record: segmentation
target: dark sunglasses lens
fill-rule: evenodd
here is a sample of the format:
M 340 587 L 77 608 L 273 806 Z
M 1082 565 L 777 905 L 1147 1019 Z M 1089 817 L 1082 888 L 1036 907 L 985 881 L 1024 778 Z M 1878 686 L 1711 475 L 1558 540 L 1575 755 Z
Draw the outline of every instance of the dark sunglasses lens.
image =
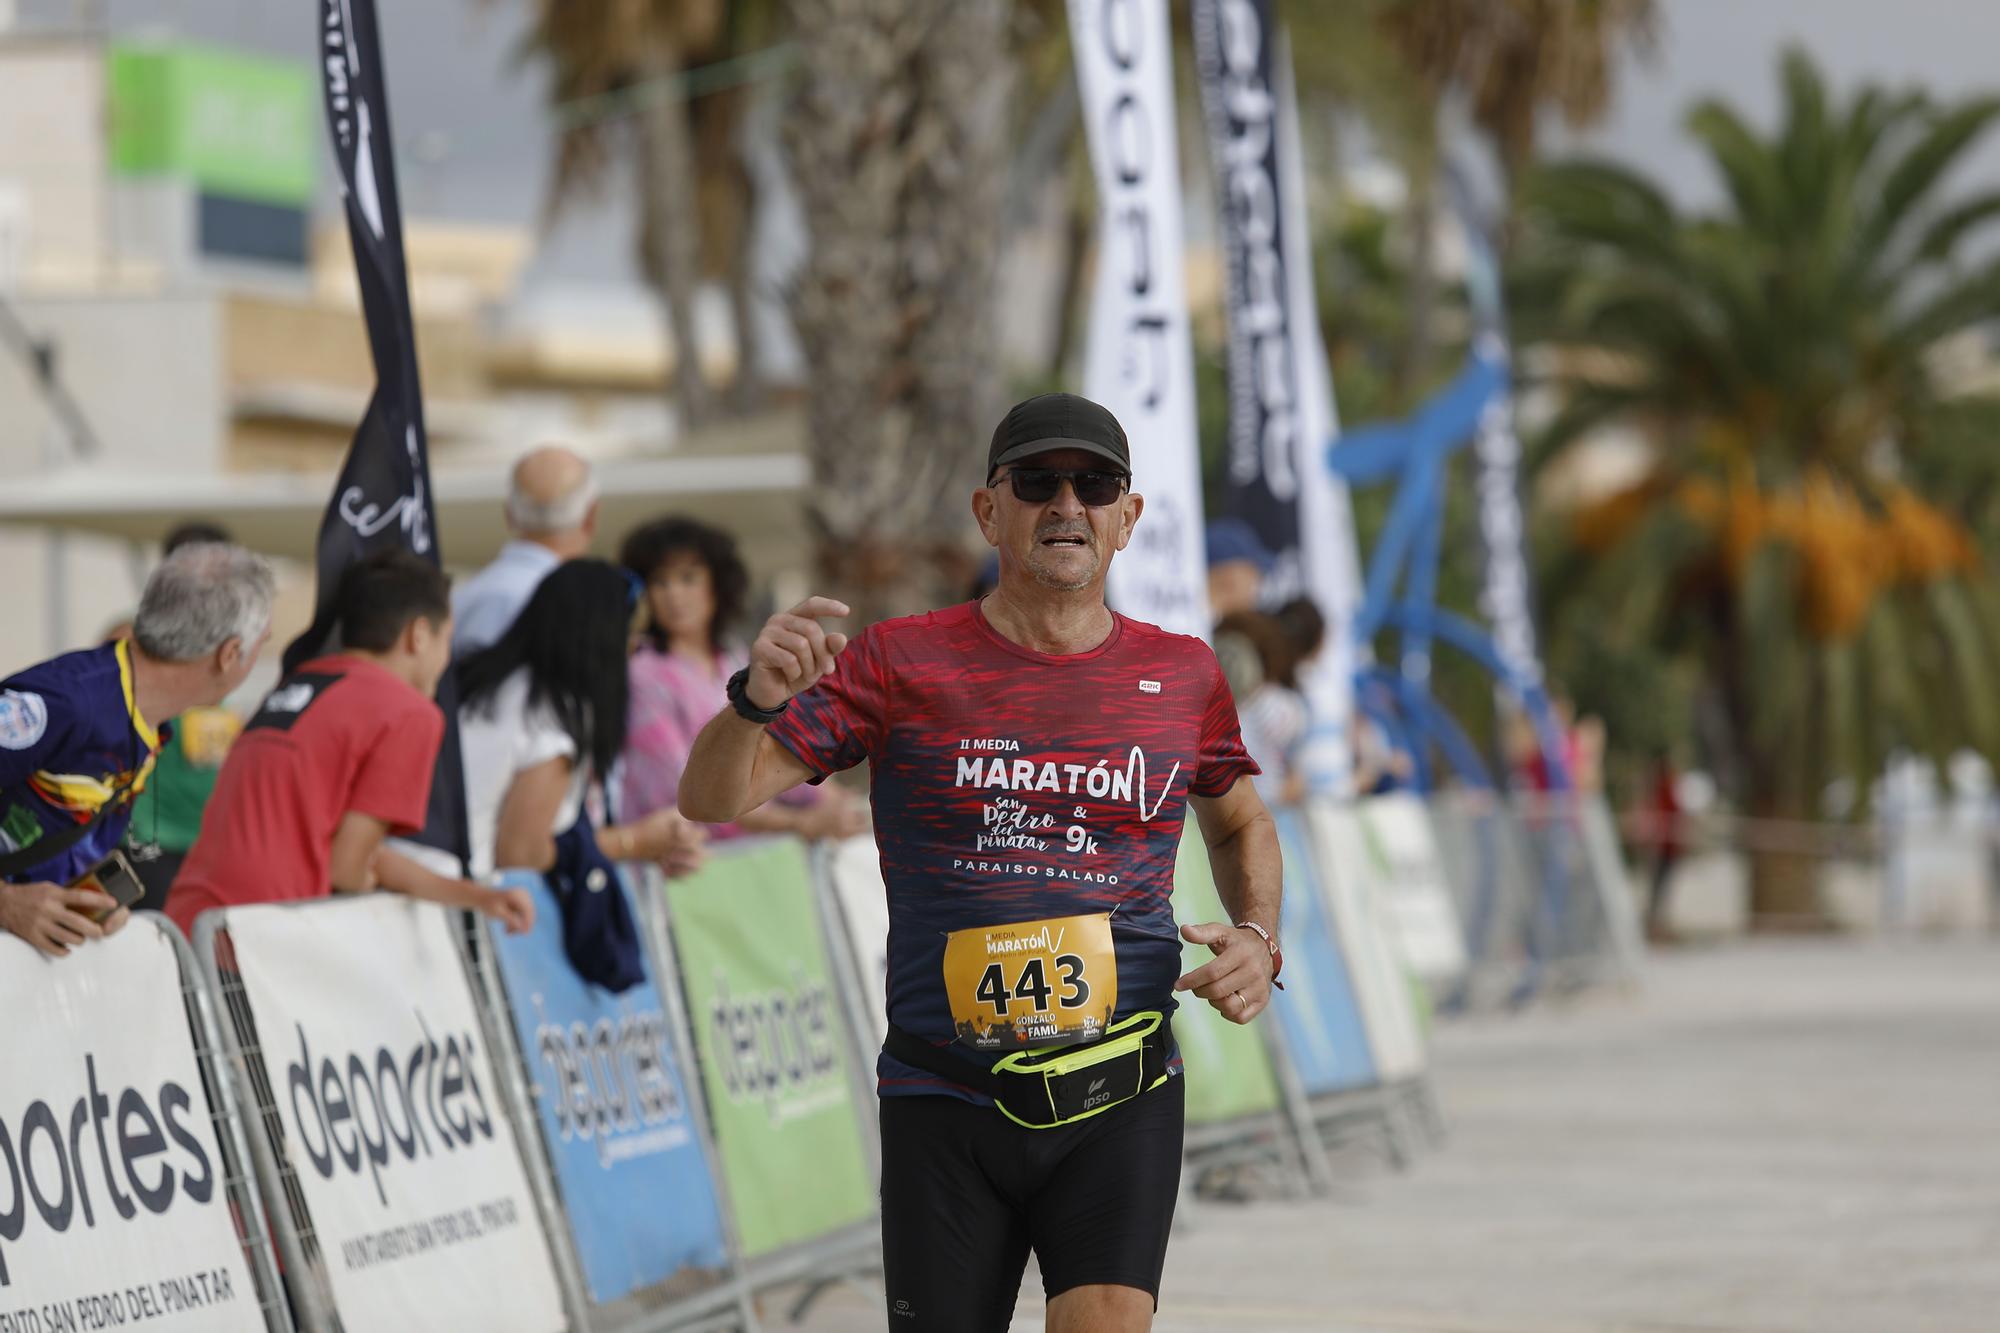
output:
M 1124 480 L 1123 474 L 1093 471 L 1069 473 L 1048 469 L 1018 469 L 1009 474 L 1015 498 L 1025 503 L 1042 504 L 1054 499 L 1064 479 L 1069 479 L 1079 501 L 1086 506 L 1099 507 L 1115 503 L 1122 491 Z
M 1123 479 L 1119 474 L 1102 472 L 1083 472 L 1074 474 L 1072 481 L 1078 500 L 1086 506 L 1097 507 L 1109 505 L 1117 501 L 1122 490 Z
M 1062 481 L 1063 473 L 1045 469 L 1017 469 L 1009 474 L 1014 496 L 1022 502 L 1036 504 L 1047 503 L 1055 497 Z

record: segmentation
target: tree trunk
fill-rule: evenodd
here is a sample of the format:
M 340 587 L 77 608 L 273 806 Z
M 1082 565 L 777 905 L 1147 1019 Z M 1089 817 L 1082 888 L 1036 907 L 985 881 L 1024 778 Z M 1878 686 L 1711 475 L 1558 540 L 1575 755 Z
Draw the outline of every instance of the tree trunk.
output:
M 757 88 L 736 87 L 712 93 L 692 104 L 698 166 L 702 185 L 702 268 L 704 276 L 724 282 L 729 299 L 736 364 L 728 395 L 729 408 L 743 414 L 760 407 L 764 397 L 756 315 L 756 228 L 759 188 L 753 138 L 762 129 L 762 111 Z
M 1408 320 L 1405 339 L 1393 369 L 1391 389 L 1396 411 L 1408 410 L 1420 395 L 1435 343 L 1434 322 L 1437 299 L 1436 248 L 1437 209 L 1435 172 L 1427 154 L 1411 165 L 1407 216 L 1412 235 L 1408 280 Z
M 1065 375 L 1074 356 L 1077 338 L 1087 316 L 1082 308 L 1086 263 L 1093 234 L 1092 217 L 1073 193 L 1064 211 L 1062 269 L 1057 307 L 1058 329 L 1048 367 L 1048 378 L 1058 381 Z
M 984 447 L 1002 410 L 998 372 L 997 274 L 1009 157 L 1007 105 L 1013 85 L 1008 51 L 1010 0 L 934 0 L 938 7 L 921 49 L 911 181 L 901 217 L 906 271 L 919 316 L 911 330 L 909 356 L 916 376 L 911 446 L 928 465 L 919 472 L 925 491 L 911 497 L 923 530 L 940 561 L 969 537 L 969 494 L 983 479 Z
M 1005 4 L 999 0 L 793 0 L 788 9 L 805 64 L 783 135 L 811 234 L 807 257 L 791 293 L 792 314 L 808 367 L 812 494 L 807 512 L 825 588 L 855 606 L 854 624 L 934 606 L 958 594 L 959 561 L 953 558 L 969 527 L 963 499 L 992 423 L 994 371 L 991 329 L 1002 119 L 989 102 L 1005 92 Z
M 1755 846 L 1749 851 L 1750 887 L 1750 928 L 1757 932 L 1777 932 L 1824 929 L 1826 922 L 1818 893 L 1818 871 L 1822 858 L 1811 852 L 1781 847 Z
M 648 99 L 637 119 L 640 210 L 639 259 L 644 276 L 664 306 L 675 355 L 673 398 L 684 427 L 696 427 L 712 417 L 713 399 L 701 369 L 694 319 L 694 302 L 700 279 L 700 237 L 695 146 L 687 101 L 671 89 Z M 679 72 L 684 61 L 670 38 L 657 37 L 647 66 L 649 78 Z

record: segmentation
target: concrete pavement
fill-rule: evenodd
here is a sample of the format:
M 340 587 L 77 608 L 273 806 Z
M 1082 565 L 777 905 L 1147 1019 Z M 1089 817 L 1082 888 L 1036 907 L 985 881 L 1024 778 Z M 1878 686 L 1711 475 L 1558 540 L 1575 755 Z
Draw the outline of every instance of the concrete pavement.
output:
M 1347 1159 L 1334 1199 L 1205 1206 L 1182 1219 L 1171 1254 L 1156 1330 L 1309 1330 L 1326 1333 L 1980 1333 L 2000 1329 L 2000 942 L 1828 940 L 1760 942 L 1655 955 L 1641 989 L 1544 1002 L 1527 1014 L 1450 1023 L 1436 1035 L 1433 1060 L 1451 1139 L 1398 1176 L 1366 1158 Z M 883 1328 L 885 1317 L 863 1294 L 843 1289 L 825 1298 L 801 1327 L 827 1331 Z M 1039 1288 L 1032 1266 L 1014 1327 L 1042 1328 Z

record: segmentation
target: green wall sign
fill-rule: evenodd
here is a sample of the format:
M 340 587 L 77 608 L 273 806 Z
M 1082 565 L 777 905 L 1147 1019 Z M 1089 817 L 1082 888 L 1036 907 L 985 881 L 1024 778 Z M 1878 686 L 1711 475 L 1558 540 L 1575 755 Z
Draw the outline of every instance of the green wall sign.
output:
M 115 174 L 130 177 L 181 176 L 212 194 L 278 205 L 305 206 L 312 198 L 317 163 L 315 86 L 310 64 L 197 46 L 114 45 L 110 53 L 111 163 Z

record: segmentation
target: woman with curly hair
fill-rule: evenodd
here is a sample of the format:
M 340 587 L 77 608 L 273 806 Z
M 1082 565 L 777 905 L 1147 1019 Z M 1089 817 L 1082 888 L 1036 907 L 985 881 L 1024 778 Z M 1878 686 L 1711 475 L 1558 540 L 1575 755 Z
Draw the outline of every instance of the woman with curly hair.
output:
M 629 820 L 676 806 L 680 779 L 696 735 L 727 702 L 724 688 L 729 677 L 748 663 L 746 650 L 729 636 L 744 612 L 748 591 L 748 573 L 731 535 L 687 517 L 667 516 L 643 524 L 625 537 L 620 561 L 645 583 L 646 624 L 642 643 L 630 661 L 630 719 L 622 767 L 620 814 Z M 729 824 L 710 830 L 719 839 L 742 833 L 792 833 L 809 839 L 846 837 L 867 828 L 866 805 L 842 788 L 802 785 Z

